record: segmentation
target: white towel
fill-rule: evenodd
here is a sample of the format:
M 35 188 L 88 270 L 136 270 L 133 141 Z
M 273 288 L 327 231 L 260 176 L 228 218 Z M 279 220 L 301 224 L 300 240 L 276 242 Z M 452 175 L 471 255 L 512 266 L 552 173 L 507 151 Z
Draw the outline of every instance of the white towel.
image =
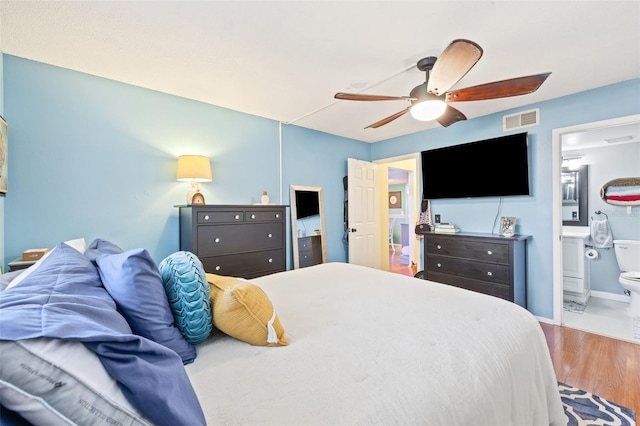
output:
M 593 241 L 595 248 L 609 248 L 613 247 L 613 238 L 611 230 L 609 223 L 607 219 L 601 220 L 593 220 L 591 224 L 591 237 Z

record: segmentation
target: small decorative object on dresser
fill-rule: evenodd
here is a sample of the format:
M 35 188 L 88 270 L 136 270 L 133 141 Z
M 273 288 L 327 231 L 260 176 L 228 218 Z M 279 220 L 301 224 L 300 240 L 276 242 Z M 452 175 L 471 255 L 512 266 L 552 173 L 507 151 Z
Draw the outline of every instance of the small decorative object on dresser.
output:
M 189 204 L 199 205 L 203 205 L 205 204 L 205 200 L 203 194 L 199 192 L 195 192 L 191 198 L 191 203 Z
M 247 278 L 252 278 L 286 270 L 285 255 L 285 206 L 267 205 L 180 205 L 179 207 L 180 251 L 188 251 L 196 255 L 203 264 L 205 272 L 214 274 Z
M 513 236 L 515 233 L 516 218 L 514 217 L 501 217 L 500 224 L 500 229 L 499 234 L 503 236 Z

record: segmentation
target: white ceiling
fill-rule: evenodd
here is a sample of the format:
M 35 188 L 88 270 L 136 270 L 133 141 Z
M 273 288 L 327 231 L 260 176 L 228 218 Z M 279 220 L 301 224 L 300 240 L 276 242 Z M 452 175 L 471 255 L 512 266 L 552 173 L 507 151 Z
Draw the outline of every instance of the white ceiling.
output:
M 403 101 L 370 102 L 336 101 L 332 96 L 339 91 L 359 92 L 358 83 L 365 84 L 365 93 L 399 96 L 408 95 L 411 89 L 424 81 L 425 75 L 414 67 L 419 58 L 439 55 L 452 40 L 465 37 L 483 46 L 484 54 L 478 63 L 454 88 L 545 72 L 553 73 L 536 93 L 499 100 L 455 103 L 455 107 L 471 118 L 640 77 L 640 2 L 634 1 L 286 1 L 0 1 L 0 6 L 0 48 L 4 53 L 71 69 L 275 120 L 367 142 L 374 142 L 439 126 L 435 123 L 417 122 L 408 114 L 381 128 L 364 130 L 364 127 L 409 106 Z

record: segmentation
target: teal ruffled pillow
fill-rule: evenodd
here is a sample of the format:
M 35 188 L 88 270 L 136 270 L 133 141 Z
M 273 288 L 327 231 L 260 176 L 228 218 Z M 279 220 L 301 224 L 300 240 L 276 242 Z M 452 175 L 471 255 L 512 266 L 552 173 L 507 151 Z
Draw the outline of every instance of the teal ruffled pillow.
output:
M 210 335 L 212 328 L 212 314 L 210 298 L 210 290 L 202 263 L 192 252 L 180 251 L 170 255 L 161 261 L 159 269 L 170 306 L 177 326 L 187 342 L 194 344 L 202 342 Z

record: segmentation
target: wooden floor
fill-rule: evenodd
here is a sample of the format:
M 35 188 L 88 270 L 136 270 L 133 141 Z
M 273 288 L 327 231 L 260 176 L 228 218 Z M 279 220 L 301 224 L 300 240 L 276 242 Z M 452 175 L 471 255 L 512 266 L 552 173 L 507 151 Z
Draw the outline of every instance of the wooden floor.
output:
M 558 381 L 587 391 L 634 410 L 636 414 L 636 419 L 640 418 L 640 344 L 623 341 L 565 327 L 541 323 L 547 342 Z M 416 274 L 416 267 L 399 264 L 399 257 L 390 253 L 389 263 L 391 272 L 412 276 Z
M 593 393 L 618 404 L 634 409 L 637 419 L 640 414 L 640 344 L 623 341 L 565 327 L 541 323 L 547 342 L 558 381 Z
M 389 255 L 389 271 L 394 273 L 398 273 L 403 275 L 414 276 L 417 271 L 417 266 L 415 263 L 411 265 L 402 265 L 400 262 L 400 246 L 396 244 L 396 250 L 394 254 L 390 248 Z

